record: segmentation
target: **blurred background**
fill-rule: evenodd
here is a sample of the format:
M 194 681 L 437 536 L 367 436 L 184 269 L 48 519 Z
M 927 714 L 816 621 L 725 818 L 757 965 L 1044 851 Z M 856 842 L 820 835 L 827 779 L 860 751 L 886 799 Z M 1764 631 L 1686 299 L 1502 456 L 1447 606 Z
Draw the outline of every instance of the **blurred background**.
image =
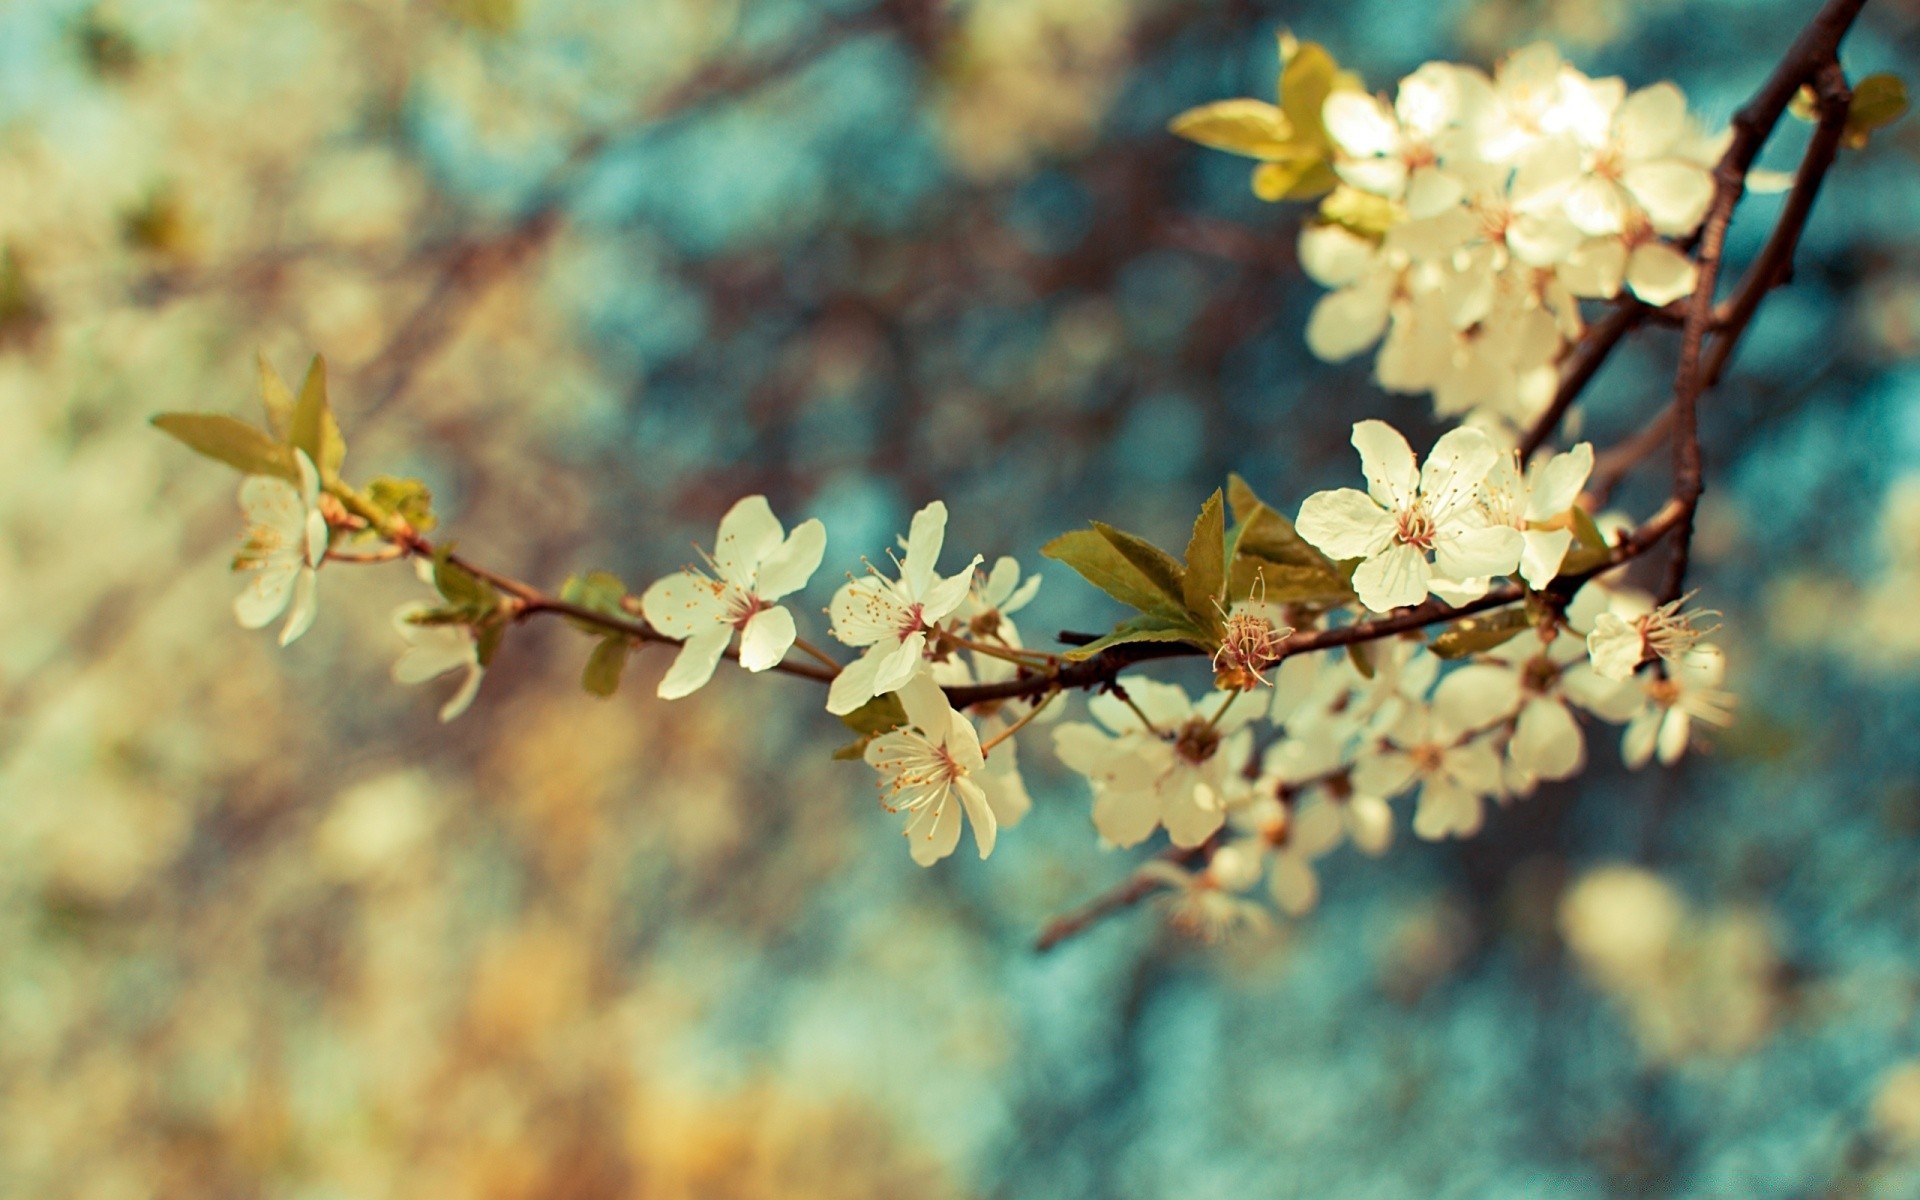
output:
M 650 694 L 666 656 L 641 655 L 611 702 L 579 692 L 587 643 L 563 628 L 526 628 L 506 645 L 474 710 L 443 729 L 434 690 L 394 687 L 392 607 L 426 594 L 404 567 L 323 571 L 319 625 L 288 652 L 233 625 L 234 480 L 151 431 L 152 412 L 201 407 L 253 416 L 256 349 L 293 377 L 323 351 L 357 474 L 420 474 L 465 552 L 545 585 L 594 566 L 643 584 L 684 564 L 734 498 L 764 491 L 784 518 L 827 521 L 829 562 L 796 610 L 816 637 L 832 582 L 934 496 L 952 506 L 951 552 L 1020 555 L 1093 515 L 1171 542 L 1229 469 L 1284 506 L 1353 476 L 1348 425 L 1378 415 L 1430 439 L 1425 399 L 1381 396 L 1360 364 L 1316 364 L 1301 337 L 1316 290 L 1292 264 L 1299 209 L 1256 202 L 1245 164 L 1162 132 L 1191 103 L 1272 92 L 1279 26 L 1323 43 L 1380 89 L 1429 57 L 1481 61 L 1546 36 L 1589 72 L 1678 81 L 1715 122 L 1745 99 L 1814 6 L 1804 0 L 876 0 L 10 0 L 0 7 L 0 1196 L 59 1198 L 705 1197 L 1914 1198 L 1920 1188 L 1920 377 L 1920 126 L 1909 120 L 1842 162 L 1811 226 L 1794 287 L 1774 297 L 1706 413 L 1710 478 L 1698 581 L 1724 618 L 1742 720 L 1678 771 L 1622 772 L 1613 729 L 1592 734 L 1593 770 L 1499 813 L 1475 842 L 1329 859 L 1318 913 L 1215 948 L 1184 941 L 1143 907 L 1041 957 L 1029 947 L 1043 920 L 1125 877 L 1137 856 L 1097 848 L 1084 789 L 1035 749 L 1024 757 L 1038 808 L 992 858 L 914 868 L 810 683 L 724 671 L 698 698 L 668 707 Z M 1618 354 L 1584 408 L 1585 431 L 1605 445 L 1660 406 L 1675 345 L 1656 330 Z M 1920 4 L 1874 0 L 1846 50 L 1849 70 L 1917 73 Z M 1056 566 L 1023 620 L 1032 641 L 1111 620 L 1110 604 Z M 1615 499 L 1644 516 L 1662 489 L 1658 463 Z M 1735 255 L 1755 247 L 1777 196 L 1742 210 Z M 1787 167 L 1806 133 L 1793 125 L 1765 161 Z

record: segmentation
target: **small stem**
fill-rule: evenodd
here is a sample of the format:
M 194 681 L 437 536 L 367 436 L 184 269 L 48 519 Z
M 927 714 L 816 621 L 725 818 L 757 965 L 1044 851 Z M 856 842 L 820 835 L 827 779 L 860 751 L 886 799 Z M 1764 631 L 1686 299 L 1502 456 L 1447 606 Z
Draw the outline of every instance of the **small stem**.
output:
M 831 656 L 804 638 L 796 637 L 794 644 L 796 648 L 812 657 L 833 671 L 837 674 L 842 668 L 841 664 Z
M 1036 718 L 1062 691 L 1056 686 L 1042 697 L 1030 710 L 1011 725 L 982 744 L 982 755 L 990 753 L 992 749 L 1013 737 L 1021 729 Z
M 1005 646 L 995 646 L 965 638 L 949 633 L 942 633 L 941 637 L 952 646 L 1025 666 L 1051 666 L 1058 662 L 1058 656 L 1050 653 Z
M 1240 697 L 1244 693 L 1239 689 L 1234 689 L 1228 693 L 1225 700 L 1214 713 L 1207 723 L 1206 728 L 1210 731 L 1216 728 L 1228 710 Z
M 1156 725 L 1144 712 L 1124 689 L 1116 687 L 1113 692 L 1139 719 L 1146 730 L 1150 733 L 1157 735 L 1161 732 Z

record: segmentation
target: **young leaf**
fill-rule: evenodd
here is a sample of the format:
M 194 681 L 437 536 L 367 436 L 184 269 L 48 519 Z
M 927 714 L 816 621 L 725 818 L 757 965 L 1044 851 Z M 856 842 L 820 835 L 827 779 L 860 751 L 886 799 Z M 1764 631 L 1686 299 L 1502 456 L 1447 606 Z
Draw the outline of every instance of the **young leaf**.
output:
M 1291 521 L 1260 499 L 1238 474 L 1230 476 L 1226 495 L 1236 523 L 1230 546 L 1234 556 L 1250 556 L 1264 561 L 1333 571 L 1333 563 L 1298 535 Z
M 1208 633 L 1188 619 L 1143 615 L 1119 623 L 1113 631 L 1093 642 L 1066 652 L 1064 658 L 1074 661 L 1085 661 L 1112 647 L 1131 643 L 1150 642 L 1182 642 L 1208 651 L 1218 644 L 1218 637 L 1210 638 Z
M 1321 115 L 1327 99 L 1336 88 L 1355 86 L 1356 82 L 1350 74 L 1343 74 L 1332 56 L 1319 43 L 1297 42 L 1283 36 L 1282 45 L 1283 66 L 1278 93 L 1282 109 L 1300 141 L 1324 152 L 1330 144 Z
M 1183 611 L 1178 590 L 1169 593 L 1116 548 L 1108 539 L 1095 529 L 1081 529 L 1060 535 L 1041 547 L 1041 554 L 1070 567 L 1095 586 L 1119 602 L 1142 612 L 1177 618 Z
M 568 577 L 561 587 L 560 597 L 564 602 L 607 615 L 631 619 L 622 604 L 628 593 L 624 583 L 616 576 L 606 571 L 593 571 L 584 576 L 574 575 Z M 603 634 L 602 627 L 574 617 L 567 617 L 568 622 L 585 633 Z
M 1320 220 L 1339 225 L 1360 236 L 1378 240 L 1400 219 L 1398 211 L 1390 200 L 1346 186 L 1337 186 L 1322 202 L 1319 212 Z
M 1229 594 L 1234 601 L 1253 598 L 1276 604 L 1338 605 L 1353 599 L 1353 591 L 1337 568 L 1306 566 L 1272 562 L 1253 556 L 1238 556 L 1232 562 Z
M 889 693 L 871 700 L 851 712 L 841 715 L 840 719 L 848 728 L 869 738 L 905 725 L 907 721 L 905 710 L 897 694 Z
M 476 660 L 482 668 L 489 666 L 504 639 L 508 626 L 505 621 L 495 621 L 475 628 Z
M 1906 88 L 1902 80 L 1892 74 L 1878 73 L 1863 78 L 1854 86 L 1852 100 L 1848 109 L 1842 144 L 1851 149 L 1864 148 L 1873 133 L 1897 120 L 1906 112 L 1909 102 Z
M 1265 160 L 1283 160 L 1294 156 L 1295 129 L 1279 108 L 1263 101 L 1242 98 L 1219 101 L 1187 110 L 1174 118 L 1167 127 L 1173 134 L 1211 148 Z
M 1369 681 L 1375 677 L 1376 669 L 1370 645 L 1356 642 L 1347 644 L 1347 656 L 1360 675 Z
M 315 355 L 293 410 L 289 430 L 289 439 L 294 447 L 307 452 L 324 480 L 336 480 L 346 452 L 344 439 L 329 406 L 324 359 Z
M 1183 597 L 1186 608 L 1201 628 L 1212 629 L 1218 627 L 1223 619 L 1220 612 L 1226 600 L 1226 538 L 1222 493 L 1217 489 L 1207 500 L 1193 527 L 1186 551 L 1185 571 L 1182 577 Z
M 1184 567 L 1167 552 L 1138 536 L 1118 529 L 1095 520 L 1093 526 L 1103 538 L 1150 580 L 1154 589 L 1169 600 L 1177 612 L 1184 609 Z
M 1451 660 L 1498 647 L 1532 626 L 1533 618 L 1525 606 L 1516 605 L 1484 616 L 1469 617 L 1455 623 L 1431 640 L 1430 648 L 1434 654 L 1443 659 Z
M 432 494 L 423 482 L 417 479 L 377 476 L 368 483 L 365 494 L 368 501 L 383 512 L 403 519 L 415 530 L 423 533 L 431 531 L 438 522 L 431 510 Z
M 452 607 L 475 618 L 492 616 L 499 608 L 499 596 L 493 586 L 451 560 L 452 544 L 448 543 L 437 548 L 434 560 L 434 582 L 441 595 Z
M 601 639 L 590 655 L 582 674 L 582 686 L 588 693 L 604 698 L 613 696 L 618 690 L 629 649 L 628 640 L 623 636 L 613 636 Z
M 151 424 L 202 455 L 226 464 L 248 474 L 270 475 L 292 481 L 298 479 L 293 459 L 287 447 L 274 441 L 260 430 L 235 418 L 221 414 L 199 413 L 170 413 L 152 417 Z
M 266 413 L 268 429 L 273 437 L 283 442 L 289 438 L 296 402 L 293 394 L 271 365 L 263 353 L 257 353 L 257 362 L 262 402 Z

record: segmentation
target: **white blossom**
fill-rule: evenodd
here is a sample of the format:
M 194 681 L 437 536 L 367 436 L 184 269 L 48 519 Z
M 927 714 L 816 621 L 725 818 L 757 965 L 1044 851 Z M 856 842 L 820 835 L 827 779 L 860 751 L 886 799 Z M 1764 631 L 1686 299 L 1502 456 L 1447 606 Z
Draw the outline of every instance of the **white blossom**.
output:
M 1501 792 L 1501 759 L 1490 738 L 1479 733 L 1504 715 L 1507 697 L 1487 676 L 1457 670 L 1440 682 L 1430 706 L 1409 707 L 1389 732 L 1387 746 L 1359 757 L 1352 776 L 1356 788 L 1387 799 L 1417 785 L 1419 792 L 1412 829 L 1426 840 L 1472 836 L 1483 825 L 1483 798 Z
M 1597 615 L 1586 643 L 1596 672 L 1609 679 L 1629 679 L 1645 661 L 1658 658 L 1672 663 L 1691 651 L 1702 637 L 1718 629 L 1717 625 L 1702 629 L 1695 622 L 1718 614 L 1710 610 L 1689 613 L 1682 610 L 1693 593 L 1655 607 L 1642 592 L 1617 592 L 1610 609 Z
M 1582 442 L 1566 452 L 1533 461 L 1522 477 L 1513 457 L 1503 457 L 1488 474 L 1482 499 L 1492 522 L 1519 530 L 1523 541 L 1518 572 L 1531 588 L 1544 589 L 1557 575 L 1573 542 L 1570 514 L 1593 468 L 1592 444 Z
M 1163 859 L 1144 864 L 1137 874 L 1168 889 L 1165 899 L 1170 922 L 1176 929 L 1210 943 L 1241 930 L 1258 931 L 1270 925 L 1267 912 L 1242 894 L 1258 883 L 1263 863 L 1259 848 L 1244 841 L 1218 846 L 1203 869 L 1194 871 Z
M 465 672 L 461 685 L 440 708 L 438 716 L 442 722 L 450 722 L 466 711 L 478 693 L 485 671 L 478 658 L 478 648 L 472 630 L 464 624 L 423 623 L 417 619 L 432 608 L 419 601 L 400 606 L 393 615 L 394 625 L 408 647 L 395 662 L 391 674 L 395 682 L 408 685 L 423 683 L 457 670 Z
M 837 591 L 831 602 L 832 633 L 845 644 L 867 648 L 861 657 L 843 668 L 830 686 L 827 710 L 839 716 L 853 711 L 875 697 L 895 691 L 921 670 L 928 634 L 965 602 L 981 557 L 977 555 L 960 571 L 943 579 L 935 569 L 944 540 L 947 511 L 944 503 L 935 500 L 914 515 L 904 557 L 896 562 L 899 579 L 888 579 L 871 569 L 869 576 L 850 580 Z
M 991 855 L 1000 826 L 1016 824 L 1031 803 L 1016 774 L 988 770 L 979 735 L 964 715 L 953 710 L 939 685 L 927 673 L 918 673 L 897 689 L 908 725 L 872 739 L 863 757 L 880 774 L 884 805 L 890 811 L 910 814 L 904 831 L 913 861 L 925 867 L 951 854 L 957 846 L 963 821 L 970 824 L 981 859 Z
M 1092 698 L 1087 708 L 1098 723 L 1064 722 L 1054 730 L 1055 750 L 1062 763 L 1088 778 L 1094 789 L 1094 824 L 1104 839 L 1121 847 L 1137 844 L 1163 824 L 1175 846 L 1198 846 L 1221 827 L 1230 798 L 1247 785 L 1240 773 L 1252 745 L 1248 725 L 1259 716 L 1259 705 L 1244 699 L 1229 705 L 1216 721 L 1225 698 L 1214 692 L 1195 703 L 1180 686 L 1140 677 L 1120 681 L 1133 706 L 1106 692 Z
M 1478 490 L 1500 454 L 1483 432 L 1458 428 L 1441 437 L 1421 470 L 1403 436 L 1382 421 L 1356 423 L 1351 440 L 1360 453 L 1369 491 L 1339 489 L 1310 495 L 1301 508 L 1297 528 L 1303 538 L 1334 559 L 1363 559 L 1352 580 L 1361 603 L 1377 613 L 1424 601 L 1436 572 L 1442 579 L 1466 579 L 1508 573 L 1518 565 L 1523 539 L 1514 528 L 1489 524 L 1477 501 Z
M 681 698 L 705 685 L 736 632 L 740 634 L 739 663 L 749 671 L 766 671 L 781 662 L 797 637 L 792 614 L 775 602 L 805 586 L 822 559 L 826 534 L 819 520 L 804 521 L 788 535 L 762 495 L 739 500 L 722 518 L 707 572 L 690 568 L 656 581 L 641 597 L 642 613 L 650 624 L 667 634 L 684 640 L 681 650 L 658 686 L 658 696 L 669 699 Z
M 329 528 L 319 506 L 320 480 L 309 455 L 297 448 L 294 452 L 299 478 L 299 486 L 277 477 L 249 475 L 239 489 L 239 503 L 248 522 L 242 547 L 232 563 L 235 571 L 252 573 L 247 585 L 234 602 L 238 622 L 246 629 L 263 628 L 285 611 L 289 616 L 278 641 L 285 647 L 310 628 L 317 612 L 317 570 L 328 552 Z
M 1656 755 L 1663 765 L 1674 765 L 1688 749 L 1695 720 L 1723 728 L 1732 722 L 1735 697 L 1724 689 L 1725 657 L 1716 646 L 1699 645 L 1666 662 L 1664 675 L 1651 675 L 1638 680 L 1644 691 L 1646 704 L 1628 723 L 1623 736 L 1622 755 L 1627 766 L 1638 769 Z

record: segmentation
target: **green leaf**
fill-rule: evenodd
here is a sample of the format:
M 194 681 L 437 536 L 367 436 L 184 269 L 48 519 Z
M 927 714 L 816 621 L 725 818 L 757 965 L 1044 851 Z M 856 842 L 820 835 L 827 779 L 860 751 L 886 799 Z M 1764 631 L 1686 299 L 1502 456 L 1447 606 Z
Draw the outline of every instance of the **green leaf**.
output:
M 561 587 L 560 597 L 564 602 L 607 615 L 627 620 L 632 619 L 622 603 L 629 593 L 624 584 L 617 576 L 605 571 L 593 571 L 583 575 L 570 575 Z M 567 617 L 568 623 L 586 633 L 599 634 L 604 633 L 603 627 L 575 617 Z
M 483 668 L 489 666 L 504 639 L 508 626 L 505 621 L 496 621 L 475 628 L 475 634 L 477 663 Z
M 1169 132 L 1204 146 L 1259 159 L 1280 160 L 1294 156 L 1294 127 L 1277 106 L 1259 100 L 1243 98 L 1219 101 L 1190 109 L 1176 116 L 1168 125 Z
M 1041 547 L 1041 554 L 1070 567 L 1095 586 L 1119 602 L 1142 612 L 1178 618 L 1184 611 L 1178 588 L 1169 593 L 1096 529 L 1081 529 L 1062 534 Z
M 328 403 L 325 365 L 322 357 L 315 355 L 292 412 L 288 438 L 293 446 L 307 453 L 326 482 L 337 481 L 347 448 Z
M 876 737 L 907 724 L 907 715 L 897 694 L 890 693 L 875 698 L 851 712 L 840 716 L 841 721 L 859 736 L 853 741 L 835 750 L 832 757 L 841 761 L 857 761 L 863 759 L 866 748 Z
M 1353 598 L 1353 590 L 1335 566 L 1313 567 L 1271 562 L 1254 556 L 1239 556 L 1232 561 L 1230 595 L 1236 601 L 1253 598 L 1276 604 L 1301 604 L 1331 606 L 1345 603 Z
M 1250 556 L 1269 562 L 1333 571 L 1333 562 L 1298 535 L 1292 522 L 1275 509 L 1261 501 L 1241 477 L 1230 474 L 1227 498 L 1236 522 L 1231 541 L 1232 553 L 1237 556 Z
M 890 693 L 874 698 L 853 711 L 840 716 L 840 720 L 851 730 L 870 738 L 903 726 L 907 723 L 906 712 L 897 694 Z
M 1282 42 L 1283 67 L 1280 80 L 1279 95 L 1282 110 L 1301 141 L 1324 151 L 1330 144 L 1324 126 L 1322 115 L 1327 98 L 1340 86 L 1353 86 L 1356 82 L 1351 75 L 1342 73 L 1330 52 L 1315 42 L 1293 42 L 1284 36 Z
M 1337 184 L 1338 178 L 1327 160 L 1317 155 L 1305 155 L 1283 161 L 1264 162 L 1255 168 L 1252 179 L 1252 188 L 1258 198 L 1268 202 L 1307 199 L 1326 193 Z
M 493 586 L 450 559 L 454 546 L 449 542 L 436 548 L 434 559 L 434 582 L 441 595 L 455 609 L 476 619 L 493 616 L 499 608 L 499 596 Z
M 610 697 L 617 693 L 629 650 L 628 640 L 623 636 L 614 636 L 601 639 L 591 653 L 582 674 L 582 686 L 589 693 L 602 698 Z
M 1525 606 L 1517 605 L 1485 615 L 1462 619 L 1432 639 L 1429 649 L 1440 658 L 1450 660 L 1496 648 L 1533 626 L 1534 619 Z
M 1142 615 L 1119 623 L 1112 632 L 1091 643 L 1066 652 L 1065 658 L 1072 661 L 1085 661 L 1112 647 L 1131 643 L 1150 642 L 1172 642 L 1185 643 L 1207 650 L 1217 645 L 1218 639 L 1185 618 L 1170 618 L 1152 615 Z
M 1137 535 L 1123 531 L 1095 520 L 1093 528 L 1128 561 L 1146 577 L 1155 591 L 1166 598 L 1175 611 L 1184 611 L 1184 567 L 1170 554 Z
M 1400 220 L 1400 212 L 1393 201 L 1346 186 L 1338 186 L 1323 201 L 1319 210 L 1320 220 L 1339 225 L 1360 236 L 1378 240 Z
M 1185 569 L 1182 577 L 1183 599 L 1189 613 L 1201 628 L 1216 629 L 1223 620 L 1221 612 L 1226 600 L 1227 567 L 1224 511 L 1222 493 L 1217 489 L 1208 499 L 1194 524 L 1185 555 Z
M 432 512 L 432 495 L 426 485 L 418 479 L 377 476 L 368 483 L 365 494 L 367 500 L 384 513 L 404 520 L 417 531 L 422 533 L 430 531 L 437 525 L 437 519 Z
M 1899 119 L 1909 108 L 1909 99 L 1904 82 L 1892 74 L 1878 73 L 1863 78 L 1854 87 L 1843 136 L 1843 145 L 1853 149 L 1864 148 L 1872 133 Z
M 293 414 L 296 404 L 293 394 L 271 365 L 263 353 L 257 353 L 257 362 L 262 403 L 266 413 L 268 429 L 275 438 L 283 442 L 288 440 L 292 426 Z
M 152 417 L 152 424 L 198 453 L 249 474 L 267 475 L 297 482 L 298 475 L 288 448 L 270 438 L 259 429 L 228 415 L 205 413 L 169 413 Z
M 1356 642 L 1347 644 L 1347 657 L 1364 679 L 1370 680 L 1375 677 L 1376 671 L 1370 647 L 1365 644 Z

